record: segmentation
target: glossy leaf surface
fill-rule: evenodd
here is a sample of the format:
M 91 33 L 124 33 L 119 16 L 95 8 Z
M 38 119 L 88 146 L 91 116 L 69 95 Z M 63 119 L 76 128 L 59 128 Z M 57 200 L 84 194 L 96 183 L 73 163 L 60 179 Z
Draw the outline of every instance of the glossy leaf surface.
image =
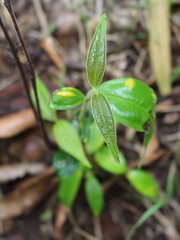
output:
M 92 154 L 96 152 L 104 143 L 104 139 L 100 131 L 94 122 L 89 126 L 89 138 L 85 146 L 86 147 L 86 151 L 90 154 Z
M 66 178 L 72 175 L 76 172 L 79 167 L 80 164 L 79 161 L 69 154 L 61 150 L 60 150 L 54 155 L 53 160 L 53 166 L 55 169 L 57 173 L 58 177 L 62 178 Z
M 37 90 L 39 101 L 41 112 L 43 119 L 47 120 L 48 121 L 56 121 L 57 119 L 57 114 L 55 110 L 50 108 L 48 101 L 50 96 L 50 93 L 48 89 L 42 81 L 37 75 L 36 78 L 36 84 Z M 36 107 L 36 103 L 33 89 L 31 88 L 30 92 L 32 101 L 33 101 L 33 103 Z
M 106 62 L 106 15 L 104 14 L 101 19 L 99 24 L 94 35 L 93 39 L 88 52 L 87 61 L 86 66 L 88 79 L 91 86 L 93 87 L 97 87 L 101 82 L 104 74 Z
M 85 155 L 80 138 L 77 131 L 68 121 L 64 120 L 61 120 L 57 122 L 56 123 L 53 127 L 53 134 L 55 139 L 57 143 L 60 147 L 62 149 L 66 152 L 68 153 L 78 160 L 84 165 L 87 167 L 91 167 L 91 165 Z
M 59 90 L 60 91 L 55 91 L 52 96 L 50 103 L 50 107 L 55 109 L 58 110 L 64 110 L 73 108 L 81 104 L 84 100 L 85 99 L 83 94 L 78 90 L 70 87 L 66 87 Z
M 108 148 L 109 147 L 103 146 L 100 150 L 99 149 L 95 155 L 95 158 L 96 162 L 100 167 L 108 172 L 115 174 L 122 174 L 126 172 L 127 168 L 126 161 L 123 155 L 124 154 L 119 153 L 119 156 L 121 164 L 120 165 L 115 162 Z
M 149 173 L 142 170 L 137 169 L 133 169 L 129 171 L 128 172 L 126 176 L 128 180 L 135 189 L 140 193 L 148 197 L 157 197 L 159 194 L 159 189 L 156 181 L 155 180 Z
M 74 201 L 76 196 L 79 189 L 82 178 L 82 170 L 80 169 L 73 174 L 73 175 L 66 178 L 61 179 L 58 189 L 58 190 L 57 194 L 60 201 L 64 203 L 63 204 L 67 205 L 65 206 L 71 207 Z
M 103 193 L 102 188 L 98 180 L 92 175 L 88 175 L 90 176 L 87 176 L 85 184 L 86 197 L 90 207 L 94 215 L 97 216 L 101 213 L 104 203 Z
M 93 116 L 97 126 L 101 132 L 104 138 L 104 139 L 108 146 L 112 155 L 117 162 L 119 162 L 119 153 L 116 141 L 116 130 L 113 115 L 109 104 L 105 97 L 100 93 L 99 94 L 98 92 L 93 94 L 91 103 Z
M 129 78 L 119 79 L 111 80 L 102 84 L 99 88 L 99 91 L 105 95 L 111 106 L 111 108 L 117 120 L 125 125 L 133 128 L 138 131 L 149 131 L 150 125 L 151 125 L 152 117 L 156 101 L 156 97 L 153 90 L 143 83 L 135 79 Z

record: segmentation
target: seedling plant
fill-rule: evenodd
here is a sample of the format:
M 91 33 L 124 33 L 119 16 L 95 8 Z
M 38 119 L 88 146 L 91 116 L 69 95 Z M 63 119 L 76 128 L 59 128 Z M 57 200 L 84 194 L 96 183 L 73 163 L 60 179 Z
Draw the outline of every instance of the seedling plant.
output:
M 29 95 L 29 84 L 17 53 L 14 43 L 9 35 L 1 17 L 0 18 L 0 24 L 11 49 L 18 66 L 30 103 L 41 128 L 45 141 L 49 147 L 54 147 L 48 138 L 41 116 L 46 120 L 54 122 L 52 132 L 55 140 L 60 149 L 54 154 L 53 165 L 56 170 L 59 181 L 59 185 L 57 191 L 57 195 L 61 203 L 70 208 L 71 208 L 77 194 L 83 178 L 85 178 L 85 192 L 88 204 L 94 216 L 99 216 L 102 210 L 104 202 L 102 185 L 98 179 L 98 171 L 93 171 L 93 168 L 96 164 L 101 169 L 113 174 L 119 175 L 123 175 L 138 192 L 151 200 L 155 204 L 145 212 L 133 227 L 126 238 L 130 239 L 138 227 L 157 210 L 163 206 L 172 197 L 173 189 L 173 184 L 176 172 L 174 163 L 170 170 L 167 182 L 167 190 L 164 198 L 160 198 L 158 186 L 154 178 L 147 172 L 140 169 L 129 169 L 123 155 L 119 150 L 117 145 L 116 126 L 121 123 L 138 131 L 145 132 L 144 145 L 145 151 L 152 136 L 155 117 L 155 109 L 156 97 L 153 90 L 140 81 L 132 78 L 125 78 L 115 79 L 102 83 L 106 64 L 106 14 L 102 16 L 93 38 L 88 52 L 86 66 L 88 80 L 91 87 L 90 91 L 85 95 L 77 89 L 70 87 L 64 87 L 54 92 L 48 104 L 47 100 L 50 95 L 49 91 L 37 75 L 35 76 L 30 57 L 28 53 L 17 22 L 12 5 L 10 0 L 5 0 L 4 4 L 9 13 L 28 63 L 32 88 Z M 71 117 L 59 120 L 57 116 L 57 110 L 65 110 L 72 111 Z M 141 160 L 145 157 L 143 153 Z
M 125 78 L 115 79 L 102 83 L 106 64 L 106 15 L 104 14 L 101 19 L 95 33 L 88 52 L 86 64 L 87 77 L 91 88 L 85 95 L 77 89 L 70 87 L 64 87 L 54 92 L 49 103 L 45 100 L 49 97 L 49 91 L 37 76 L 36 83 L 37 87 L 42 115 L 44 119 L 55 122 L 52 130 L 54 138 L 60 150 L 56 152 L 53 161 L 53 165 L 56 170 L 59 181 L 59 185 L 57 191 L 57 195 L 61 203 L 70 208 L 71 208 L 80 187 L 83 178 L 85 178 L 85 192 L 88 204 L 94 216 L 98 216 L 102 211 L 104 202 L 103 191 L 101 183 L 93 170 L 95 163 L 100 168 L 110 173 L 118 175 L 123 175 L 136 190 L 143 195 L 152 199 L 156 199 L 159 194 L 158 186 L 154 178 L 147 172 L 140 169 L 129 169 L 123 155 L 119 150 L 117 144 L 116 125 L 121 123 L 138 131 L 145 132 L 144 143 L 145 150 L 152 136 L 155 117 L 155 109 L 156 97 L 154 91 L 142 82 L 132 78 Z M 62 119 L 58 120 L 56 110 L 68 110 L 73 109 L 70 119 Z M 32 99 L 34 99 L 33 92 L 31 92 Z

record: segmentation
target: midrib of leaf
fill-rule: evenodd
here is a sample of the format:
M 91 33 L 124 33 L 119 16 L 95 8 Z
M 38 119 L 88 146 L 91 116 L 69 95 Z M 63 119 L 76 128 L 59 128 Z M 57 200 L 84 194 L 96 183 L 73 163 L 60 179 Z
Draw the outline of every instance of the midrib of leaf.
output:
M 95 75 L 93 81 L 93 85 L 95 85 L 95 82 L 97 78 L 98 67 L 98 63 L 97 65 L 99 57 L 100 56 L 96 57 L 94 62 L 95 66 Z M 95 43 L 97 46 L 96 50 L 98 53 L 98 49 L 100 49 L 100 41 L 97 39 L 95 39 L 98 33 L 98 32 L 97 30 L 95 37 L 91 46 L 91 51 L 92 49 L 92 45 L 93 47 L 94 42 L 97 42 Z M 103 78 L 97 80 L 99 80 L 100 83 L 102 79 Z M 102 54 L 101 55 L 102 57 Z
M 98 103 L 98 107 L 102 117 L 103 121 L 103 125 L 108 127 L 109 130 L 109 126 L 106 125 L 106 120 L 104 118 L 104 112 L 100 105 L 99 101 Z M 107 137 L 108 135 L 108 141 L 110 140 L 111 143 L 113 139 L 112 137 L 111 139 L 111 135 L 108 134 Z M 109 108 L 109 107 L 107 104 L 108 108 Z M 108 110 L 111 111 L 111 109 Z M 108 144 L 110 143 L 106 143 Z M 105 100 L 106 100 L 106 99 L 105 98 Z M 105 114 L 106 114 L 106 113 L 105 112 Z M 112 115 L 112 117 L 113 117 L 113 116 Z M 113 135 L 114 137 L 114 134 Z
M 104 96 L 100 93 L 99 93 L 102 97 L 104 101 L 103 104 L 106 103 L 105 110 L 103 111 L 102 112 L 103 106 L 102 108 L 101 102 L 98 102 L 97 106 L 100 113 L 99 115 L 104 116 L 104 112 L 107 116 L 106 109 L 108 108 L 109 109 L 108 113 L 111 114 L 106 117 L 111 117 L 111 125 L 109 129 L 109 124 L 106 124 L 106 119 L 102 118 L 103 126 L 104 127 L 109 131 L 104 131 L 108 133 L 106 134 L 101 134 L 103 135 L 104 139 L 108 146 L 110 150 L 112 155 L 117 162 L 119 163 L 119 159 L 118 150 L 116 142 L 116 134 L 114 120 L 112 112 L 107 100 L 105 96 Z M 113 134 L 108 134 L 111 133 L 112 133 L 113 131 Z M 102 133 L 102 131 L 100 132 Z

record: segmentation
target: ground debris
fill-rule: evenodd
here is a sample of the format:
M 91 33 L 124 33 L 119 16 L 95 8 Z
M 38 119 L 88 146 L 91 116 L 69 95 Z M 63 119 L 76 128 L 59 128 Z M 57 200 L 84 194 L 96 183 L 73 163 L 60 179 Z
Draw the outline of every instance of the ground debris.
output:
M 12 164 L 0 166 L 0 183 L 3 183 L 14 180 L 18 178 L 22 178 L 23 177 L 27 174 L 33 175 L 37 174 L 45 169 L 45 165 L 41 163 L 21 163 L 19 164 Z
M 7 195 L 0 198 L 0 220 L 4 220 L 15 217 L 27 212 L 27 211 L 31 209 L 39 203 L 43 199 L 55 188 L 56 184 L 56 180 L 54 176 L 54 169 L 50 167 L 42 172 L 42 173 L 36 176 L 29 178 L 18 185 L 16 187 L 12 192 Z

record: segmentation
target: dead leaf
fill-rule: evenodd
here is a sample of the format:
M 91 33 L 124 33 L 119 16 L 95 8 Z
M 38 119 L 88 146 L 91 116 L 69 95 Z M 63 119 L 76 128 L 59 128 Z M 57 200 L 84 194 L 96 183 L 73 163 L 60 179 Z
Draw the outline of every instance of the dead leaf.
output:
M 159 149 L 159 142 L 156 135 L 154 134 L 151 139 L 146 151 L 144 161 L 143 159 L 142 166 L 146 166 L 154 162 L 160 158 L 161 158 L 167 154 L 168 152 L 168 151 L 163 149 Z M 139 160 L 132 162 L 129 167 L 132 168 L 137 167 L 139 163 Z M 142 152 L 144 151 L 143 149 Z
M 144 163 L 146 162 L 150 162 L 152 157 L 153 157 L 153 156 L 157 151 L 159 147 L 159 142 L 156 135 L 154 133 L 148 145 L 145 156 Z
M 1 76 L 0 85 L 0 117 L 3 117 L 8 115 L 14 113 L 21 111 L 22 109 L 26 109 L 29 108 L 29 103 L 27 97 L 26 90 L 25 92 L 24 86 L 22 81 L 18 81 L 12 84 L 14 76 L 16 81 L 18 79 L 18 75 L 14 72 L 13 71 L 13 75 L 8 78 L 4 76 L 5 79 L 3 79 L 3 75 Z M 6 85 L 7 86 L 3 88 L 2 83 L 6 82 L 6 84 L 7 84 L 7 81 L 10 81 L 10 85 Z M 2 62 L 0 62 L 1 66 L 1 70 L 3 69 L 4 71 L 4 65 L 2 65 Z
M 0 199 L 0 220 L 4 220 L 21 215 L 34 207 L 41 201 L 55 188 L 57 183 L 56 179 L 54 175 L 55 171 L 52 167 L 50 167 L 47 169 L 42 173 L 36 176 L 30 178 L 22 182 L 21 184 L 17 185 L 15 190 Z
M 22 152 L 23 156 L 30 161 L 37 161 L 43 158 L 43 157 L 47 152 L 48 151 L 47 146 L 45 143 L 45 142 L 40 135 L 40 130 L 39 132 L 36 128 L 35 131 L 31 131 L 31 132 L 27 134 L 25 140 L 23 137 L 23 148 Z
M 4 183 L 8 181 L 14 180 L 18 178 L 20 178 L 26 175 L 27 174 L 33 175 L 37 174 L 45 169 L 45 165 L 41 163 L 36 163 L 32 164 L 28 163 L 19 163 L 21 164 L 16 164 L 4 165 L 0 167 L 0 183 Z
M 14 113 L 4 117 L 0 118 L 0 139 L 4 139 L 15 136 L 16 135 L 36 125 L 36 120 L 33 112 L 31 109 L 27 109 L 20 112 Z

